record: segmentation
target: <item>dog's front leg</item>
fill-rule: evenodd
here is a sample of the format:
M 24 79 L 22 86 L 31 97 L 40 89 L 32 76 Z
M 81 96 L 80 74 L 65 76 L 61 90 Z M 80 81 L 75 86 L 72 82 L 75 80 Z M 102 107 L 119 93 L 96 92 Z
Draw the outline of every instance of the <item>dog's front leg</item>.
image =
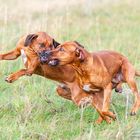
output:
M 9 83 L 11 83 L 15 81 L 22 76 L 27 75 L 27 76 L 31 76 L 35 71 L 37 66 L 38 66 L 38 61 L 34 61 L 34 63 L 31 63 L 27 69 L 22 69 L 16 72 L 9 75 L 5 80 L 6 81 Z
M 26 73 L 27 69 L 22 69 L 18 71 L 14 73 L 13 73 L 6 77 L 5 81 L 9 83 L 11 83 L 15 81 L 20 77 L 24 75 L 26 75 Z
M 116 118 L 116 116 L 114 115 L 115 114 L 109 111 L 110 103 L 112 88 L 112 83 L 110 83 L 105 87 L 104 92 L 104 97 L 103 104 L 102 113 L 105 115 L 111 117 L 114 121 Z
M 101 124 L 102 120 L 104 120 L 108 123 L 112 122 L 111 121 L 110 118 L 102 113 L 102 107 L 101 109 L 102 105 L 102 101 L 100 102 L 99 99 L 100 98 L 96 98 L 98 97 L 91 95 L 93 94 L 88 94 L 84 92 L 84 91 L 80 89 L 79 85 L 77 83 L 73 83 L 73 84 L 69 86 L 71 90 L 71 98 L 75 104 L 82 108 L 90 105 L 92 106 L 96 109 L 100 116 L 101 117 L 100 122 Z M 101 103 L 99 104 L 101 105 L 97 105 L 98 101 L 99 102 Z M 98 94 L 100 94 L 99 92 Z

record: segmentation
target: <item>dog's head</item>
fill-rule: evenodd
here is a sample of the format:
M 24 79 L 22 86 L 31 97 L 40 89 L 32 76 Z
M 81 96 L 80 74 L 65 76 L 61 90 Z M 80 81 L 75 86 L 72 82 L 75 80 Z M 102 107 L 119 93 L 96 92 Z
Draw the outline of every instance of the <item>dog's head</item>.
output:
M 55 49 L 50 52 L 51 53 L 50 55 L 50 59 L 48 64 L 52 66 L 63 65 L 69 64 L 73 63 L 80 62 L 84 61 L 85 57 L 85 50 L 81 44 L 75 41 L 73 42 L 67 42 L 61 45 L 60 45 Z
M 59 43 L 52 38 L 47 34 L 44 32 L 39 32 L 35 34 L 30 34 L 26 36 L 24 44 L 25 47 L 29 47 L 39 56 L 41 63 L 46 63 L 48 60 L 48 56 L 49 58 L 50 52 L 51 50 L 56 48 L 59 44 L 60 45 Z

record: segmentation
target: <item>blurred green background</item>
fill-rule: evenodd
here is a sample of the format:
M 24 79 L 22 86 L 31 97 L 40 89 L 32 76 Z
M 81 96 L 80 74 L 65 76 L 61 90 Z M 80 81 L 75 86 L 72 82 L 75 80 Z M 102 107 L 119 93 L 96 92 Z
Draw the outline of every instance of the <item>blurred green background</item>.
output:
M 113 93 L 111 108 L 117 115 L 117 120 L 109 125 L 104 122 L 100 125 L 95 125 L 95 120 L 97 119 L 98 115 L 94 109 L 90 108 L 85 109 L 84 111 L 75 106 L 72 102 L 63 99 L 57 95 L 55 90 L 57 83 L 41 77 L 34 75 L 31 78 L 26 76 L 11 84 L 6 83 L 4 80 L 7 75 L 24 67 L 21 58 L 14 61 L 1 61 L 0 64 L 0 140 L 108 140 L 112 139 L 125 140 L 140 140 L 140 113 L 133 117 L 129 116 L 130 109 L 133 103 L 133 97 L 128 87 L 125 84 L 123 94 Z M 117 51 L 127 56 L 137 69 L 140 69 L 140 0 L 78 0 L 80 1 L 72 0 L 36 0 L 32 1 L 26 0 L 23 1 L 19 0 L 0 0 L 0 53 L 4 53 L 15 48 L 17 41 L 22 35 L 38 31 L 45 31 L 59 42 L 70 41 L 76 40 L 82 44 L 90 51 L 95 51 L 108 49 Z M 140 90 L 140 80 L 137 80 L 138 85 Z

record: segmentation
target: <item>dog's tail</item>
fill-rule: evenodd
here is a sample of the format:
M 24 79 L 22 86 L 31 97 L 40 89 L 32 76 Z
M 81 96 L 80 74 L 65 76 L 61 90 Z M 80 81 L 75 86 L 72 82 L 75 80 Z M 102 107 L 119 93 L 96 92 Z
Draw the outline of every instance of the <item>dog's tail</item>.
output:
M 136 76 L 140 76 L 140 71 L 136 71 L 135 74 Z

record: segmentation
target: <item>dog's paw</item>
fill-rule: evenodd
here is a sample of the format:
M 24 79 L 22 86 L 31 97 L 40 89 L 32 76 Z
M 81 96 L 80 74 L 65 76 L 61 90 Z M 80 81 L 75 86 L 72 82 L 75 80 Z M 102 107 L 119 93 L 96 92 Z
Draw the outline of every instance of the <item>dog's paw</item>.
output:
M 112 122 L 111 118 L 107 117 L 106 117 L 105 121 L 107 122 L 105 123 L 111 124 Z
M 136 115 L 138 110 L 140 106 L 140 101 L 139 103 L 135 103 L 132 108 L 130 114 L 131 116 L 135 116 Z
M 6 82 L 11 83 L 13 82 L 7 77 L 5 79 Z
M 11 83 L 15 81 L 16 80 L 15 77 L 11 76 L 9 76 L 5 78 L 5 81 L 9 83 Z
M 32 76 L 32 73 L 27 73 L 26 76 Z
M 115 92 L 122 93 L 123 91 L 123 89 L 121 88 L 115 88 Z
M 136 112 L 130 112 L 131 117 L 132 116 L 135 116 L 136 114 Z
M 103 122 L 103 118 L 101 117 L 99 117 L 95 122 L 95 124 L 99 124 L 98 125 L 102 123 Z
M 103 111 L 103 113 L 102 111 L 103 115 L 110 117 L 115 121 L 116 120 L 116 116 L 113 112 L 109 111 Z

